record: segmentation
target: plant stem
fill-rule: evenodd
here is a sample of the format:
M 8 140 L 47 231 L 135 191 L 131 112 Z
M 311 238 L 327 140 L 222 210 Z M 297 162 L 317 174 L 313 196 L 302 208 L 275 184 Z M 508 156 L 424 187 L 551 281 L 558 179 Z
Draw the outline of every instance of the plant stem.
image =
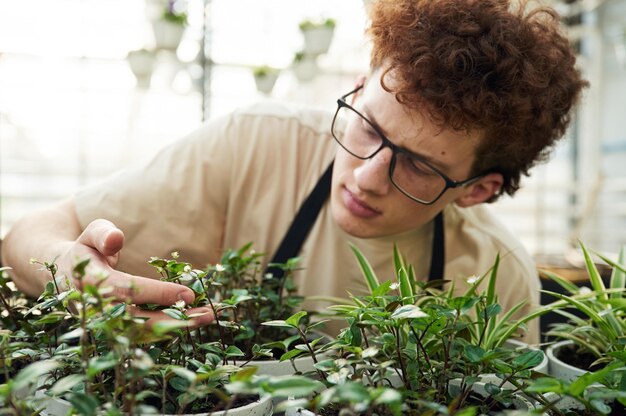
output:
M 401 347 L 399 337 L 399 329 L 395 328 L 391 328 L 392 334 L 393 332 L 395 337 L 396 343 L 396 349 L 399 361 L 400 366 L 402 370 L 402 377 L 404 385 L 408 387 L 407 384 L 407 370 L 405 366 L 404 361 L 402 357 Z

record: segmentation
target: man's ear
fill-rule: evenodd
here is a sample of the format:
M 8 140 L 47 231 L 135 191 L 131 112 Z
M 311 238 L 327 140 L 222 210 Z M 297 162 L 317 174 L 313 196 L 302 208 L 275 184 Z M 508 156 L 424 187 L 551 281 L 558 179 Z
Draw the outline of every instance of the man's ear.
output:
M 360 86 L 364 86 L 366 82 L 367 78 L 365 75 L 359 75 L 356 79 L 355 81 L 354 88 L 356 88 Z M 363 90 L 362 89 L 353 94 L 350 104 L 353 105 L 357 97 L 361 94 Z
M 455 200 L 456 204 L 461 207 L 468 207 L 485 202 L 486 201 L 499 192 L 503 184 L 503 176 L 499 173 L 491 173 L 486 175 L 476 182 L 470 185 L 464 194 Z

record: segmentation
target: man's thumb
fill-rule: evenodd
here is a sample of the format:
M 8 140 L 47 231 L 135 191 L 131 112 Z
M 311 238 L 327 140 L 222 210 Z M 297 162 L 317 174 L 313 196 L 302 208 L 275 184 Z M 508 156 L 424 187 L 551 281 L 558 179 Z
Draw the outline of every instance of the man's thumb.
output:
M 78 242 L 93 248 L 99 252 L 104 256 L 109 257 L 116 257 L 123 246 L 124 242 L 124 233 L 119 229 L 110 221 L 102 219 L 98 219 L 93 221 L 89 224 L 78 238 Z

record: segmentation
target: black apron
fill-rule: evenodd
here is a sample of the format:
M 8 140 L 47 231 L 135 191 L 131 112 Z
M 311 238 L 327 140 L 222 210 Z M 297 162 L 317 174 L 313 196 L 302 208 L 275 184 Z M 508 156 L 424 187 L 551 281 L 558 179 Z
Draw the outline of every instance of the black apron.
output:
M 332 161 L 308 197 L 305 199 L 283 239 L 271 262 L 281 264 L 298 255 L 305 240 L 314 224 L 323 205 L 330 195 L 333 164 Z M 428 282 L 442 280 L 444 275 L 445 257 L 445 245 L 443 223 L 443 215 L 441 211 L 434 219 L 434 227 L 431 262 L 428 277 Z M 276 267 L 269 267 L 266 271 L 276 276 L 282 276 L 283 271 Z

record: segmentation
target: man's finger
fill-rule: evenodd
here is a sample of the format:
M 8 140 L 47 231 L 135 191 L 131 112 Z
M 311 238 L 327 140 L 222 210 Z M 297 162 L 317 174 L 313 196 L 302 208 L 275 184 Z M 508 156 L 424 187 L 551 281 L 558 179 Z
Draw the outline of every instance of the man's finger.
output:
M 184 311 L 187 316 L 192 316 L 194 317 L 187 321 L 181 321 L 187 323 L 188 328 L 195 328 L 208 325 L 215 319 L 212 311 L 210 308 L 200 307 L 198 308 L 192 308 Z M 160 321 L 179 321 L 172 318 L 160 311 L 149 311 L 137 307 L 128 305 L 127 308 L 130 313 L 134 316 L 148 318 L 147 325 L 151 326 Z
M 166 306 L 170 306 L 181 300 L 190 305 L 195 299 L 195 293 L 189 288 L 180 284 L 143 277 L 112 270 L 110 274 L 101 287 L 111 287 L 112 291 L 111 296 L 121 301 L 137 304 L 144 304 L 151 303 Z
M 116 227 L 112 222 L 102 219 L 98 219 L 91 222 L 85 229 L 78 238 L 77 242 L 93 248 L 108 258 L 112 256 L 116 256 L 123 246 L 124 242 L 124 233 Z

